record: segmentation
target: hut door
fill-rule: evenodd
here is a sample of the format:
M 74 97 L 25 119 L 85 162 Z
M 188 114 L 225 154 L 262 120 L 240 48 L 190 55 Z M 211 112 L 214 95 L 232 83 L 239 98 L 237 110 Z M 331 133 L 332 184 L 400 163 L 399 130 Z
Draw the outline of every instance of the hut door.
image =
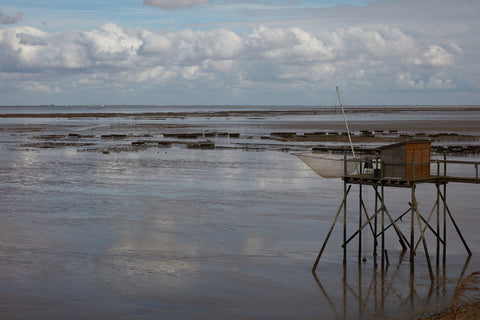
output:
M 415 150 L 406 150 L 406 163 L 409 163 L 406 166 L 405 178 L 408 180 L 412 179 L 412 164 L 414 161 L 414 175 L 415 173 L 414 179 L 418 179 L 427 176 L 429 176 L 430 172 L 430 164 L 421 164 L 429 160 L 429 150 L 413 149 Z
M 422 164 L 421 165 L 421 178 L 426 178 L 430 177 L 430 150 L 428 149 L 425 149 L 421 150 L 422 155 L 420 159 L 421 159 Z

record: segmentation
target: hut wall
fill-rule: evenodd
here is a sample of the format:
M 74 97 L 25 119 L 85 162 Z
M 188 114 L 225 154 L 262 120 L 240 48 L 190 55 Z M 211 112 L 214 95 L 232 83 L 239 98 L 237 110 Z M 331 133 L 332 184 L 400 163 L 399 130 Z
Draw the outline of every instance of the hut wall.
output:
M 381 150 L 381 157 L 383 164 L 383 177 L 388 178 L 395 178 L 411 180 L 412 178 L 418 179 L 427 178 L 430 176 L 430 151 L 431 145 L 430 141 L 422 141 L 420 142 L 406 142 L 384 147 Z M 413 171 L 415 171 L 415 176 L 413 177 Z
M 405 172 L 405 178 L 408 180 L 412 179 L 413 172 L 412 167 L 414 167 L 414 172 L 415 176 L 413 178 L 416 179 L 428 178 L 430 175 L 430 146 L 431 146 L 430 142 L 421 142 L 417 143 L 406 144 L 405 161 L 407 163 L 413 163 L 413 165 L 406 165 Z
M 383 176 L 389 178 L 405 178 L 405 157 L 406 145 L 400 145 L 400 146 L 393 148 L 382 150 L 381 157 L 384 164 L 383 172 Z

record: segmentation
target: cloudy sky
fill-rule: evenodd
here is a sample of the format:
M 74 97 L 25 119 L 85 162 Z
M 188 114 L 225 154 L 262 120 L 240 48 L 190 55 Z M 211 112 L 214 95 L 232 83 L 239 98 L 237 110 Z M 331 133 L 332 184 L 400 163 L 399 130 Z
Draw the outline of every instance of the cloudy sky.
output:
M 0 105 L 74 104 L 205 105 L 330 105 L 335 103 L 335 86 L 340 86 L 346 105 L 480 104 L 480 0 L 172 0 L 0 0 Z

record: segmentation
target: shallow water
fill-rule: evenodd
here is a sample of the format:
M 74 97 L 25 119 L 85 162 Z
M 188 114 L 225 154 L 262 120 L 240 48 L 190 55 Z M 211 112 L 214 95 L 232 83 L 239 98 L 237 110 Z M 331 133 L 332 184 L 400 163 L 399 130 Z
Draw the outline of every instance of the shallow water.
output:
M 196 150 L 176 146 L 168 149 L 152 148 L 135 152 L 85 152 L 74 147 L 43 149 L 11 147 L 30 138 L 30 134 L 11 135 L 4 130 L 2 136 L 0 171 L 1 216 L 0 221 L 0 318 L 19 319 L 209 319 L 213 318 L 244 319 L 340 319 L 411 318 L 448 304 L 461 277 L 479 269 L 480 241 L 478 235 L 479 209 L 476 199 L 480 193 L 479 185 L 449 184 L 447 195 L 450 207 L 473 253 L 471 261 L 465 266 L 467 254 L 450 223 L 447 230 L 447 268 L 439 270 L 432 288 L 422 246 L 416 256 L 415 277 L 411 277 L 407 254 L 400 262 L 401 248 L 393 232 L 388 233 L 386 239 L 390 265 L 385 272 L 373 268 L 372 240 L 366 236 L 360 254 L 368 260 L 357 266 L 357 241 L 349 244 L 347 269 L 342 268 L 342 223 L 337 224 L 314 278 L 310 271 L 343 197 L 343 182 L 339 179 L 323 179 L 315 174 L 292 154 L 268 149 L 260 152 L 236 149 Z M 409 189 L 386 189 L 389 210 L 397 214 L 408 208 Z M 421 211 L 427 217 L 432 209 L 435 193 L 432 185 L 421 185 L 417 193 Z M 357 227 L 358 190 L 355 186 L 349 196 L 347 228 L 350 235 Z M 374 210 L 372 188 L 364 191 L 368 211 Z M 435 261 L 435 242 L 429 239 L 430 254 Z M 409 229 L 409 218 L 399 225 L 406 233 Z M 99 126 L 109 127 L 109 123 L 99 122 Z

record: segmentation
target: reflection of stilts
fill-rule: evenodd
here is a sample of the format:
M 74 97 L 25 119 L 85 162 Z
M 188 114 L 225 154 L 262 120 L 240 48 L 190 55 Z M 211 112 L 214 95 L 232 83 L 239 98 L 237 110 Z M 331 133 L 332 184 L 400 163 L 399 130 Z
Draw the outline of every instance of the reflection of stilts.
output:
M 415 162 L 415 152 L 411 157 L 411 163 L 394 163 L 393 166 L 403 166 L 403 176 L 394 178 L 385 176 L 384 171 L 389 168 L 387 163 L 381 162 L 377 159 L 374 173 L 362 171 L 362 165 L 365 169 L 365 163 L 360 161 L 360 174 L 350 175 L 345 174 L 343 178 L 344 182 L 344 196 L 328 233 L 311 271 L 315 272 L 316 269 L 340 214 L 343 210 L 343 263 L 347 264 L 347 245 L 354 239 L 358 239 L 358 260 L 360 264 L 362 243 L 366 240 L 362 237 L 362 232 L 367 226 L 374 241 L 373 245 L 374 267 L 377 268 L 377 260 L 378 240 L 380 236 L 381 269 L 388 267 L 388 258 L 385 240 L 385 232 L 392 227 L 403 250 L 409 249 L 410 272 L 414 274 L 416 253 L 419 245 L 422 244 L 430 278 L 433 282 L 435 278 L 426 237 L 427 230 L 436 238 L 436 257 L 435 261 L 438 273 L 440 262 L 439 255 L 442 248 L 443 262 L 444 267 L 446 263 L 446 227 L 448 220 L 452 223 L 469 256 L 472 254 L 455 220 L 446 200 L 446 187 L 449 182 L 479 183 L 478 174 L 478 163 L 440 160 L 433 161 L 427 160 L 428 172 L 424 167 L 426 162 Z M 408 209 L 395 218 L 386 205 L 385 187 L 408 188 L 412 191 Z M 347 239 L 347 199 L 353 185 L 359 185 L 359 206 L 358 229 Z M 428 217 L 422 214 L 419 209 L 416 194 L 416 189 L 418 184 L 434 184 L 436 188 L 436 200 Z M 464 178 L 447 176 L 447 163 L 467 165 L 475 164 L 475 178 Z M 371 216 L 368 212 L 363 194 L 365 186 L 372 186 L 375 196 L 375 210 Z M 408 239 L 398 224 L 410 212 L 410 235 Z M 437 164 L 437 175 L 430 175 L 430 169 L 431 163 Z M 441 163 L 444 165 L 444 173 L 440 174 Z M 379 232 L 377 225 L 379 219 L 382 227 Z M 443 236 L 440 229 L 441 223 L 443 223 Z M 443 206 L 443 217 L 439 214 Z M 432 221 L 436 219 L 436 229 Z M 357 160 L 344 160 L 348 161 L 359 161 Z
M 445 278 L 435 286 L 432 282 L 429 286 L 424 283 L 416 286 L 414 274 L 409 273 L 409 281 L 399 281 L 398 277 L 403 277 L 400 266 L 407 251 L 404 250 L 395 268 L 393 273 L 387 270 L 371 269 L 371 277 L 369 281 L 365 279 L 367 275 L 364 270 L 363 264 L 359 264 L 357 270 L 357 275 L 353 274 L 346 279 L 347 267 L 345 264 L 342 272 L 338 272 L 336 276 L 341 276 L 343 288 L 339 289 L 336 281 L 331 278 L 335 283 L 334 289 L 324 285 L 315 272 L 312 272 L 313 276 L 328 304 L 334 314 L 336 319 L 344 318 L 369 318 L 373 316 L 381 316 L 386 313 L 400 317 L 403 313 L 411 315 L 410 311 L 412 307 L 431 307 L 435 305 L 435 301 L 432 302 L 433 293 L 436 292 L 436 296 L 440 302 L 445 301 L 445 298 L 450 298 L 456 287 L 461 284 L 465 277 L 465 273 L 470 260 L 470 255 L 466 260 L 456 282 L 446 281 Z M 338 294 L 341 292 L 342 297 L 332 298 L 331 294 Z M 442 298 L 440 290 L 443 286 L 443 296 Z M 446 285 L 450 285 L 447 291 Z M 354 279 L 356 275 L 358 278 Z
M 338 312 L 335 306 L 335 305 L 325 289 L 324 288 L 320 281 L 315 273 L 312 273 L 314 277 L 314 278 L 328 302 L 334 312 L 336 316 L 338 316 Z

